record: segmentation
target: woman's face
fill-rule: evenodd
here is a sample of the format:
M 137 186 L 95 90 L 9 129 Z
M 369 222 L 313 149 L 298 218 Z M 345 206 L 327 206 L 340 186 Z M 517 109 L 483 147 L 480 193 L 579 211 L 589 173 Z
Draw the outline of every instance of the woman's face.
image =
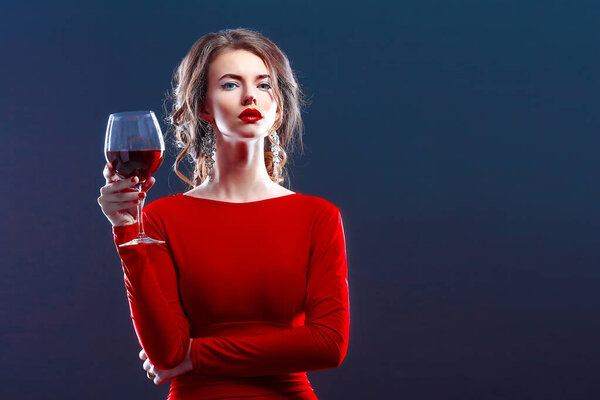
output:
M 225 136 L 240 138 L 258 138 L 266 136 L 278 116 L 277 107 L 272 81 L 267 68 L 261 58 L 246 50 L 229 50 L 222 51 L 209 65 L 207 96 L 204 112 L 200 112 L 200 117 L 204 120 L 215 125 L 218 131 Z M 239 117 L 242 111 L 250 108 L 258 110 L 263 117 L 256 121 L 244 120 Z

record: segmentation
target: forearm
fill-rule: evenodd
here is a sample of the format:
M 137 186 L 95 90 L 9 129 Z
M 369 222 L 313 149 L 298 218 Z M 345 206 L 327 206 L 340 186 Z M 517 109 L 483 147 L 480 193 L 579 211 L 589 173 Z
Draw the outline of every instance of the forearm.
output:
M 191 355 L 193 371 L 197 373 L 234 376 L 258 376 L 319 370 L 338 367 L 346 355 L 348 335 L 345 329 L 336 330 L 326 326 L 312 325 L 305 325 L 259 336 L 236 337 L 219 336 L 196 338 L 192 339 Z
M 180 364 L 186 356 L 189 342 L 189 325 L 186 317 L 175 302 L 169 300 L 158 283 L 154 267 L 149 260 L 153 260 L 155 265 L 160 260 L 159 250 L 156 245 L 141 245 L 135 246 L 117 247 L 123 269 L 125 286 L 133 324 L 140 344 L 147 354 L 150 360 L 157 368 L 170 369 Z M 119 227 L 115 227 L 115 241 L 117 245 L 127 240 L 131 232 L 126 228 L 119 231 Z

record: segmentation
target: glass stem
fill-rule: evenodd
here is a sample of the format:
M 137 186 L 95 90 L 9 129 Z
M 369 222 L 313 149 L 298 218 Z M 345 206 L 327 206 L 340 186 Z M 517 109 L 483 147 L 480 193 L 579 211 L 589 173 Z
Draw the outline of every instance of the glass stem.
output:
M 137 213 L 138 233 L 138 237 L 145 237 L 146 235 L 144 231 L 142 216 L 142 210 L 145 199 L 146 198 L 139 198 L 138 200 L 137 209 Z M 142 194 L 142 183 L 144 182 L 139 182 L 136 186 L 138 193 Z

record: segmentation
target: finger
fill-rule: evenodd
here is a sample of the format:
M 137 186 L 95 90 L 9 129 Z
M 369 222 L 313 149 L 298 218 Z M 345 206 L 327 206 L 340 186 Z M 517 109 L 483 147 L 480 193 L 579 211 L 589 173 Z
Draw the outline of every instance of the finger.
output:
M 104 200 L 105 204 L 115 203 L 132 202 L 136 202 L 141 198 L 145 197 L 145 193 L 140 193 L 136 191 L 131 191 L 127 192 L 116 192 L 104 194 L 108 196 Z
M 155 179 L 154 177 L 151 177 L 144 181 L 142 185 L 142 190 L 143 192 L 147 192 L 154 184 L 156 180 Z
M 143 364 L 143 369 L 147 371 L 150 371 L 151 368 L 153 368 L 153 365 L 151 364 L 149 359 L 146 359 Z
M 148 370 L 148 372 L 152 378 L 155 384 L 157 384 L 157 383 L 160 379 L 157 374 L 154 368 L 154 366 L 150 366 L 152 367 Z
M 114 196 L 121 194 L 113 194 L 102 196 L 98 198 L 98 202 L 101 206 L 104 213 L 108 214 L 116 212 L 121 212 L 125 210 L 131 210 L 135 211 L 134 214 L 137 214 L 137 206 L 140 200 L 139 193 L 131 193 L 132 199 L 122 198 L 119 200 L 114 199 Z
M 142 349 L 139 354 L 139 358 L 142 360 L 146 360 L 147 358 L 147 356 L 144 349 Z
M 111 164 L 107 162 L 104 167 L 103 174 L 105 178 L 107 183 L 118 181 L 120 179 L 114 170 Z
M 109 216 L 116 216 L 125 212 L 129 213 L 135 220 L 137 213 L 137 202 L 129 202 L 124 204 L 122 203 L 113 203 L 103 204 L 102 208 L 104 213 Z
M 136 191 L 130 188 L 140 180 L 136 177 L 132 177 L 132 178 L 115 181 L 111 182 L 107 182 L 107 184 L 101 188 L 101 194 L 105 194 L 118 192 L 127 191 L 130 189 L 129 191 Z
M 160 377 L 154 367 L 153 365 L 148 372 L 152 376 L 154 384 L 157 385 L 161 384 L 162 382 L 162 381 Z

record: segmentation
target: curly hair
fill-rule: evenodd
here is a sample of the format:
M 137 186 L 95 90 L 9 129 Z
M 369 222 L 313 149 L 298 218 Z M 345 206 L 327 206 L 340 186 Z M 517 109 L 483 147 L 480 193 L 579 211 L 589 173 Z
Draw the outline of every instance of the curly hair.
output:
M 289 152 L 294 151 L 298 140 L 302 149 L 303 122 L 301 116 L 301 108 L 307 104 L 288 59 L 278 46 L 258 32 L 249 29 L 227 29 L 204 35 L 194 43 L 175 71 L 172 87 L 172 94 L 166 97 L 173 103 L 172 110 L 167 117 L 167 122 L 174 133 L 174 141 L 177 148 L 181 149 L 172 167 L 178 176 L 192 187 L 199 185 L 208 177 L 208 169 L 205 156 L 202 151 L 202 140 L 211 127 L 208 123 L 199 118 L 198 112 L 206 102 L 209 64 L 223 51 L 229 49 L 236 50 L 241 49 L 249 51 L 262 59 L 273 78 L 273 89 L 277 104 L 278 117 L 268 134 L 264 152 L 265 165 L 272 181 L 281 184 L 288 175 L 285 167 Z M 276 129 L 280 139 L 279 152 L 281 159 L 278 168 L 278 179 L 275 180 L 273 168 L 273 153 L 269 150 L 276 145 L 270 137 L 270 133 Z M 187 155 L 194 168 L 191 180 L 179 170 L 179 164 Z

